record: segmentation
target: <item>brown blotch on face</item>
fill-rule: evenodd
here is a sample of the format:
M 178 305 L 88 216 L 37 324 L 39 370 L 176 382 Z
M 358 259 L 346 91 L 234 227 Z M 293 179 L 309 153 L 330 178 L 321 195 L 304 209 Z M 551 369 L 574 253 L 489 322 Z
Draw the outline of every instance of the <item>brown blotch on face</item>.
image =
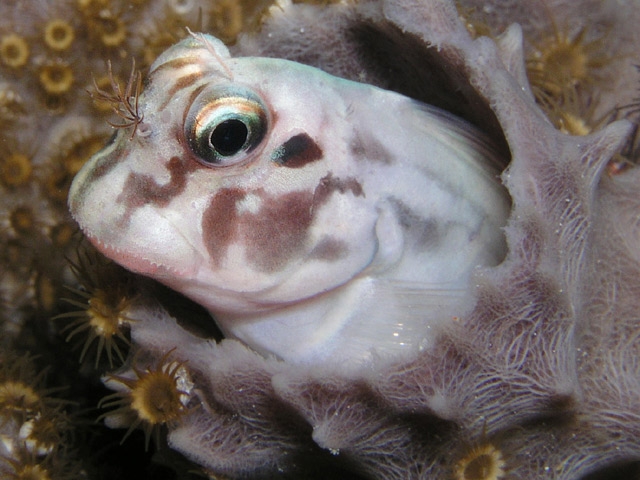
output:
M 407 237 L 412 245 L 416 250 L 423 251 L 437 248 L 441 243 L 443 233 L 441 227 L 436 219 L 423 217 L 412 209 L 398 198 L 391 198 L 390 200 L 396 211 L 400 224 L 407 233 Z
M 204 213 L 202 224 L 204 235 L 204 242 L 215 265 L 220 266 L 229 246 L 234 243 L 244 248 L 249 263 L 261 271 L 269 273 L 281 270 L 291 261 L 296 261 L 304 250 L 307 242 L 309 229 L 313 222 L 317 209 L 334 193 L 345 194 L 349 192 L 355 196 L 365 196 L 362 187 L 355 178 L 340 179 L 330 173 L 321 179 L 314 191 L 295 191 L 279 195 L 268 195 L 261 188 L 250 192 L 235 188 L 223 189 L 215 195 Z M 342 258 L 346 253 L 346 246 L 340 241 L 327 236 L 309 253 L 311 258 L 332 261 Z M 243 200 L 248 193 L 260 197 L 260 209 L 256 212 L 244 211 L 238 214 L 237 203 Z
M 323 152 L 314 140 L 310 136 L 305 133 L 301 133 L 292 137 L 274 151 L 271 157 L 273 161 L 282 166 L 290 168 L 300 168 L 308 164 L 323 158 Z
M 257 213 L 245 212 L 238 215 L 237 204 L 248 194 L 244 190 L 232 188 L 222 190 L 215 195 L 204 213 L 202 222 L 204 242 L 215 265 L 220 266 L 229 246 L 236 241 L 245 248 L 248 261 L 263 271 L 272 272 L 282 268 L 303 247 L 312 218 L 311 208 L 312 194 L 308 192 L 294 192 L 277 196 L 268 196 L 261 189 L 251 193 L 260 196 L 262 206 Z
M 297 255 L 304 246 L 313 217 L 311 208 L 312 194 L 308 192 L 293 192 L 277 197 L 269 197 L 264 199 L 263 206 L 257 214 L 244 214 L 242 233 L 247 246 L 248 260 L 263 271 L 272 272 L 282 269 L 284 265 Z
M 394 157 L 388 149 L 373 136 L 365 136 L 359 133 L 355 133 L 349 145 L 350 150 L 352 157 L 358 160 L 377 162 L 385 164 L 390 164 L 394 162 Z
M 117 201 L 123 201 L 130 206 L 137 207 L 147 204 L 152 203 L 158 206 L 163 207 L 170 203 L 173 198 L 183 192 L 186 185 L 186 176 L 187 170 L 183 162 L 178 156 L 173 156 L 166 166 L 170 174 L 170 179 L 168 183 L 164 184 L 158 184 L 152 176 L 133 172 L 128 175 L 122 194 L 118 197 Z
M 236 207 L 236 203 L 245 197 L 246 192 L 238 188 L 226 188 L 219 191 L 212 199 L 204 214 L 202 219 L 203 241 L 213 262 L 216 266 L 220 266 L 228 247 L 231 243 L 238 229 L 238 215 Z
M 317 186 L 316 186 L 313 197 L 313 206 L 316 207 L 324 204 L 335 191 L 343 194 L 349 191 L 355 196 L 365 196 L 362 186 L 354 177 L 347 177 L 345 180 L 338 177 L 334 177 L 332 172 L 330 172 L 322 178 Z
M 190 87 L 203 77 L 203 72 L 199 71 L 180 77 L 172 84 L 170 88 L 167 88 L 167 85 L 162 85 L 164 100 L 156 109 L 157 111 L 161 111 L 167 108 L 178 92 L 182 90 Z M 191 105 L 192 101 L 207 85 L 206 83 L 195 88 L 190 97 L 186 105 Z
M 186 176 L 195 169 L 191 162 L 185 161 L 179 157 L 175 156 L 169 160 L 166 167 L 170 174 L 170 180 L 165 184 L 158 184 L 154 178 L 150 175 L 131 172 L 128 176 L 125 182 L 122 193 L 117 197 L 116 202 L 125 204 L 126 210 L 126 215 L 121 219 L 121 224 L 126 225 L 132 215 L 134 210 L 148 204 L 153 204 L 160 207 L 164 207 L 170 203 L 175 197 L 183 193 L 187 183 Z

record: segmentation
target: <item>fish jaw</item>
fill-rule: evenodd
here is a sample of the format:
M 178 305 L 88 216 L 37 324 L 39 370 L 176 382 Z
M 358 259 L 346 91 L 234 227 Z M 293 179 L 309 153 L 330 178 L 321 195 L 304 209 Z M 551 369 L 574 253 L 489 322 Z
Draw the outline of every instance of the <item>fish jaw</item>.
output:
M 94 156 L 75 178 L 70 189 L 69 198 L 69 205 L 72 215 L 89 241 L 103 254 L 134 272 L 149 276 L 160 281 L 177 275 L 181 278 L 195 276 L 202 261 L 198 252 L 183 233 L 183 227 L 170 221 L 163 210 L 152 204 L 144 205 L 141 209 L 131 210 L 123 194 L 125 179 L 129 176 L 122 171 L 125 167 L 112 161 L 112 156 L 120 154 L 119 149 L 106 147 L 101 154 Z M 95 177 L 107 169 L 104 164 L 114 163 L 113 168 L 98 182 L 93 182 L 90 177 Z M 174 255 L 178 255 L 181 261 L 177 262 Z M 151 235 L 154 242 L 148 241 Z

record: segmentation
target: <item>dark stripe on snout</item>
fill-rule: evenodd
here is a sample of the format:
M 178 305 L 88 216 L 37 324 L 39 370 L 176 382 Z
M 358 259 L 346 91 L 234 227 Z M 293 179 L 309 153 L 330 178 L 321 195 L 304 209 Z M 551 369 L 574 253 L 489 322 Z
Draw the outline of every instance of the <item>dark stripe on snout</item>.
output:
M 312 162 L 322 159 L 323 153 L 321 149 L 313 139 L 305 133 L 301 133 L 292 137 L 273 152 L 270 158 L 281 166 L 292 168 L 300 168 Z

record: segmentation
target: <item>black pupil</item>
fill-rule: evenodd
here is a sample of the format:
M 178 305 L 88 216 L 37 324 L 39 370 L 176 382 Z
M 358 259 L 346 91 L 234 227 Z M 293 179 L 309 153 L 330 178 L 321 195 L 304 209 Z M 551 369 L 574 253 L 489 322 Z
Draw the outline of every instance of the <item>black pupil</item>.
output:
M 213 148 L 222 156 L 231 156 L 239 152 L 242 148 L 247 140 L 248 132 L 247 126 L 241 121 L 236 119 L 230 119 L 224 121 L 217 125 L 211 134 L 210 138 L 210 142 Z

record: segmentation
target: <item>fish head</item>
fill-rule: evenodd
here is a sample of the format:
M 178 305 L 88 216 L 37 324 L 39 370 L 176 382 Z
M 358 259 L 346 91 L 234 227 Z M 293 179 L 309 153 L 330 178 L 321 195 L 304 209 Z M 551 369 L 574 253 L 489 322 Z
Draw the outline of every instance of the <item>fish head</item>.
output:
M 139 98 L 129 99 L 128 107 L 137 107 L 138 123 L 119 129 L 106 147 L 92 157 L 75 178 L 69 194 L 69 208 L 85 234 L 102 253 L 131 270 L 153 278 L 181 292 L 213 311 L 255 310 L 307 298 L 337 287 L 368 267 L 376 251 L 376 207 L 371 205 L 344 136 L 349 106 L 335 90 L 326 88 L 328 74 L 289 61 L 261 58 L 232 58 L 223 43 L 212 37 L 196 33 L 166 51 L 153 63 Z

